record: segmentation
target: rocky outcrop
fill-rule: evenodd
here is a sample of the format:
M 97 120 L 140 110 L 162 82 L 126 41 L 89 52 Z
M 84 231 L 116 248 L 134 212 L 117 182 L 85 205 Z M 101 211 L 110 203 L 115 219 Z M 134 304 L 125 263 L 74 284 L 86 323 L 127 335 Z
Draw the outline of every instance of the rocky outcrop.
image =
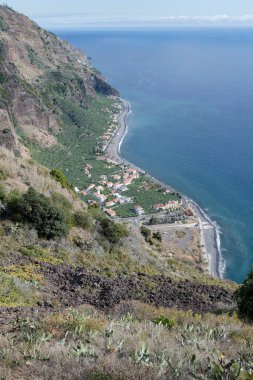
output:
M 56 267 L 46 263 L 41 270 L 47 284 L 44 290 L 50 300 L 50 305 L 46 304 L 47 306 L 60 305 L 64 307 L 76 306 L 82 304 L 87 303 L 102 309 L 109 309 L 123 301 L 133 300 L 137 300 L 158 306 L 171 307 L 175 307 L 185 310 L 192 310 L 197 313 L 216 312 L 221 308 L 230 308 L 234 306 L 233 294 L 230 290 L 217 286 L 200 284 L 188 281 L 176 282 L 169 278 L 164 276 L 148 276 L 142 273 L 128 274 L 121 274 L 114 278 L 108 278 L 95 271 L 88 271 L 81 268 L 73 268 L 66 265 Z

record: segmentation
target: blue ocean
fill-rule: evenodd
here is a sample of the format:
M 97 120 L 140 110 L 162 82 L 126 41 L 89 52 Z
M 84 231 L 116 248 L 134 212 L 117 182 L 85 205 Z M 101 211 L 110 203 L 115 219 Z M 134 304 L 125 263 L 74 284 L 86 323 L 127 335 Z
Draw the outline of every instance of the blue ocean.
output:
M 195 200 L 221 228 L 222 254 L 226 264 L 223 276 L 241 283 L 253 263 L 253 73 L 253 29 L 174 29 L 163 30 L 94 30 L 74 32 L 62 32 L 57 34 L 80 48 L 92 58 L 91 63 L 103 73 L 111 84 L 131 103 L 132 113 L 129 119 L 129 131 L 122 146 L 122 156 Z

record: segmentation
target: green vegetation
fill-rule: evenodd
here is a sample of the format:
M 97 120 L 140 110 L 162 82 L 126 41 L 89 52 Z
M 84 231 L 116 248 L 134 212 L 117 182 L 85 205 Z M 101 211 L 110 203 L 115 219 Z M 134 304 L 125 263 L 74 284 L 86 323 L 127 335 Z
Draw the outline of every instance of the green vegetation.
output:
M 0 291 L 0 307 L 7 307 L 30 306 L 35 306 L 37 299 L 30 286 L 27 285 L 25 279 L 20 279 L 12 273 L 4 273 L 3 269 L 0 270 L 0 284 L 1 282 Z M 31 280 L 31 272 L 29 278 Z M 19 271 L 23 271 L 20 268 Z
M 122 218 L 132 217 L 136 217 L 136 213 L 134 211 L 134 203 L 129 203 L 127 204 L 123 204 L 119 206 L 116 207 L 115 210 L 116 211 L 118 216 Z
M 7 26 L 4 19 L 0 16 L 0 31 L 6 31 L 7 30 Z
M 49 263 L 55 265 L 59 265 L 68 262 L 68 256 L 65 251 L 59 250 L 54 250 L 53 252 L 47 249 L 43 248 L 39 245 L 29 245 L 20 248 L 19 251 L 22 255 L 23 256 L 31 259 L 35 259 L 45 263 Z
M 106 218 L 104 218 L 100 223 L 102 230 L 103 235 L 112 243 L 115 244 L 119 242 L 121 238 L 126 237 L 129 235 L 127 228 L 122 224 L 116 223 Z
M 52 169 L 50 173 L 53 178 L 58 182 L 60 183 L 63 188 L 72 189 L 72 185 L 71 184 L 67 178 L 60 169 Z
M 52 238 L 59 237 L 66 235 L 68 228 L 68 224 L 66 219 L 66 215 L 60 210 L 53 205 L 51 201 L 42 194 L 39 194 L 34 188 L 30 188 L 21 198 L 17 205 L 18 210 L 21 215 L 24 219 L 26 221 L 36 228 L 39 234 L 44 237 L 48 238 Z
M 6 205 L 8 214 L 15 218 L 19 213 L 19 203 L 21 199 L 21 193 L 16 189 L 11 189 L 8 194 L 5 195 L 4 201 Z
M 7 80 L 7 78 L 6 74 L 2 73 L 0 73 L 0 85 L 4 84 Z
M 7 169 L 3 166 L 0 166 L 0 180 L 6 180 L 9 176 Z
M 146 241 L 149 241 L 151 237 L 151 233 L 150 229 L 146 228 L 148 227 L 142 226 L 140 229 L 141 234 L 142 234 Z
M 160 186 L 148 180 L 145 176 L 141 176 L 141 177 L 137 179 L 129 186 L 129 190 L 123 193 L 125 196 L 134 198 L 135 204 L 139 204 L 144 209 L 147 214 L 153 214 L 156 212 L 153 206 L 156 204 L 160 203 L 164 204 L 171 200 L 179 200 L 180 198 L 179 194 L 175 193 L 164 194 L 161 189 Z
M 162 236 L 160 232 L 159 231 L 154 233 L 153 233 L 152 237 L 160 242 L 162 241 Z
M 238 309 L 240 317 L 247 320 L 252 322 L 253 320 L 253 268 L 248 275 L 244 282 L 236 292 L 236 297 Z
M 78 211 L 74 213 L 73 218 L 73 224 L 78 227 L 80 227 L 84 229 L 90 229 L 92 225 L 92 220 L 91 215 L 87 212 L 82 211 Z
M 33 157 L 41 163 L 53 169 L 56 167 L 61 170 L 68 179 L 73 185 L 81 188 L 85 188 L 91 183 L 96 183 L 99 181 L 101 174 L 108 175 L 113 175 L 118 168 L 112 167 L 109 170 L 107 164 L 102 161 L 97 161 L 94 151 L 100 142 L 101 135 L 106 131 L 111 120 L 107 111 L 102 111 L 102 109 L 111 109 L 114 102 L 110 99 L 99 95 L 95 98 L 87 98 L 87 107 L 78 106 L 76 102 L 69 100 L 57 103 L 63 113 L 61 118 L 62 122 L 62 132 L 57 136 L 59 144 L 50 148 L 44 148 L 37 146 L 32 147 Z M 89 163 L 93 165 L 92 177 L 88 178 L 84 173 L 84 166 Z M 76 109 L 77 115 L 74 111 L 73 106 Z M 75 120 L 73 120 L 73 113 L 75 116 Z
M 159 316 L 161 317 L 158 317 L 154 319 L 154 323 L 160 325 L 160 326 L 164 326 L 168 328 L 169 330 L 173 328 L 177 323 L 175 319 L 168 318 L 164 316 Z

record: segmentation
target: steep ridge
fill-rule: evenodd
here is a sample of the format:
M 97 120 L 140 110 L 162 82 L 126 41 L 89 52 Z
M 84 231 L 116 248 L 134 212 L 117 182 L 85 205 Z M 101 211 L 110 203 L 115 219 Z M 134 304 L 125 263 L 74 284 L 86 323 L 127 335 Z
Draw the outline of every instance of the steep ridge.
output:
M 117 91 L 108 85 L 101 76 L 90 67 L 88 60 L 81 51 L 77 50 L 68 43 L 59 39 L 53 34 L 42 29 L 32 21 L 25 16 L 18 14 L 8 7 L 0 6 L 0 117 L 0 145 L 10 148 L 20 148 L 17 135 L 22 133 L 29 138 L 33 137 L 42 144 L 55 144 L 54 135 L 61 130 L 63 108 L 62 104 L 55 99 L 55 95 L 61 93 L 63 97 L 67 98 L 82 108 L 87 108 L 87 97 L 96 97 L 97 93 L 107 95 L 117 95 Z

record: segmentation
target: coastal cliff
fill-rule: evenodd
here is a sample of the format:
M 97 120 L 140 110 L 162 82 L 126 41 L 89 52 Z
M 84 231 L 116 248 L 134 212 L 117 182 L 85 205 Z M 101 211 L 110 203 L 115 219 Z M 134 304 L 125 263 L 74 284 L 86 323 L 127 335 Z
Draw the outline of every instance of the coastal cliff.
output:
M 118 94 L 91 65 L 83 53 L 6 6 L 0 6 L 0 265 L 0 374 L 3 379 L 35 379 L 144 380 L 173 379 L 232 379 L 235 373 L 243 380 L 252 370 L 253 327 L 238 320 L 234 295 L 236 284 L 205 275 L 201 246 L 197 229 L 170 230 L 165 236 L 162 226 L 139 226 L 125 219 L 123 224 L 107 218 L 95 198 L 101 197 L 101 184 L 95 194 L 80 190 L 81 186 L 93 189 L 91 181 L 106 182 L 105 177 L 125 177 L 130 183 L 129 172 L 138 182 L 131 191 L 140 202 L 147 196 L 153 201 L 142 205 L 153 212 L 152 204 L 161 200 L 173 208 L 173 214 L 165 215 L 171 221 L 184 218 L 180 203 L 180 195 L 149 181 L 128 167 L 107 160 L 104 156 L 105 140 L 109 139 L 108 126 L 117 134 Z
M 98 94 L 111 95 L 118 95 L 117 91 L 107 84 L 102 77 L 90 67 L 87 57 L 80 51 L 71 46 L 68 42 L 60 40 L 53 34 L 42 29 L 27 17 L 19 14 L 7 7 L 0 6 L 0 123 L 1 127 L 0 136 L 0 144 L 8 148 L 21 149 L 21 137 L 36 140 L 39 144 L 50 145 L 55 143 L 55 136 L 62 128 L 64 112 L 64 107 L 58 98 L 65 98 L 84 109 L 88 107 L 87 98 L 94 97 Z

